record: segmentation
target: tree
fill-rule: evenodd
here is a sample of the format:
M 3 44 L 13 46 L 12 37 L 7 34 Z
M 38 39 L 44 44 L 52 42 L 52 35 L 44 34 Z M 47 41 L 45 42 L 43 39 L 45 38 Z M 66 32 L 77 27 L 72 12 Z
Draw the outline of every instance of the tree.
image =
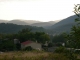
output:
M 35 35 L 35 40 L 36 38 L 37 42 L 42 43 L 44 44 L 45 42 L 50 40 L 50 39 L 49 35 L 43 32 L 36 32 Z
M 15 46 L 14 45 L 13 40 L 2 40 L 2 42 L 0 44 L 0 50 L 3 51 L 13 51 Z
M 67 41 L 69 45 L 69 47 L 74 48 L 75 49 L 80 48 L 80 4 L 76 4 L 78 5 L 75 5 L 74 10 L 75 15 L 76 14 L 78 18 L 75 19 L 75 21 L 77 24 L 72 27 L 71 30 L 70 34 L 67 35 Z
M 57 43 L 61 42 L 61 43 L 65 42 L 65 39 L 64 34 L 59 34 L 61 35 L 57 35 L 53 36 L 52 41 L 53 43 Z
M 74 10 L 75 15 L 76 14 L 78 18 L 75 19 L 75 22 L 78 23 L 71 28 L 71 32 L 67 35 L 67 43 L 69 46 L 71 48 L 69 53 L 67 53 L 67 58 L 68 56 L 69 60 L 77 60 L 77 57 L 75 56 L 74 52 L 75 54 L 74 50 L 75 52 L 75 49 L 80 49 L 80 4 L 76 4 L 78 5 L 75 5 Z
M 19 42 L 23 42 L 27 40 L 32 40 L 34 37 L 34 33 L 29 30 L 31 29 L 25 28 L 27 29 L 22 29 L 22 31 L 19 31 L 18 34 L 18 39 L 21 41 Z

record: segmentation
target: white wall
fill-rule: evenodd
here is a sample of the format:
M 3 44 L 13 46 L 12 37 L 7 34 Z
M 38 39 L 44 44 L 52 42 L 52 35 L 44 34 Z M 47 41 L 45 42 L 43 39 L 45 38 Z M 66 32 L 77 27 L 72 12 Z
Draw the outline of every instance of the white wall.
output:
M 22 45 L 21 43 L 21 47 L 22 49 L 28 46 L 30 46 L 34 49 L 42 50 L 41 45 L 41 44 L 33 42 L 31 43 L 26 45 Z

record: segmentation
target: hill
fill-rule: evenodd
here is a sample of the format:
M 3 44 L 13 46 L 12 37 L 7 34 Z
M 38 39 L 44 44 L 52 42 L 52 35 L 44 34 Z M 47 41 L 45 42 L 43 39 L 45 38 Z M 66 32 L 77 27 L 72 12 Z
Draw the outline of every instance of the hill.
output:
M 29 24 L 30 25 L 36 23 L 40 23 L 42 21 L 30 20 L 22 20 L 25 22 Z
M 55 21 L 48 21 L 50 22 L 45 22 L 35 23 L 30 26 L 32 26 L 43 27 L 47 27 L 52 25 L 56 23 Z
M 35 23 L 39 23 L 41 21 L 29 20 L 10 20 L 12 21 L 8 21 L 8 23 L 11 23 L 19 25 L 30 25 Z
M 29 25 L 29 24 L 23 21 L 19 20 L 10 20 L 12 21 L 8 21 L 7 23 L 11 23 L 19 25 Z
M 5 20 L 0 20 L 0 23 L 7 23 L 9 21 Z
M 11 21 L 4 20 L 0 20 L 0 23 L 10 23 L 20 25 L 28 25 L 40 27 L 47 27 L 52 25 L 56 23 L 55 21 L 43 22 L 35 20 L 26 20 L 16 19 L 14 20 L 9 20 Z
M 14 20 L 9 21 L 5 20 L 0 20 L 0 23 L 11 23 L 19 25 L 30 25 L 35 23 L 39 23 L 41 21 L 31 20 L 26 20 L 16 19 Z
M 45 29 L 41 27 L 38 27 L 26 25 L 19 25 L 8 23 L 0 23 L 0 33 L 16 33 L 20 31 L 21 31 L 21 30 L 26 28 L 31 29 L 31 31 L 35 32 L 38 31 L 45 31 Z
M 49 29 L 58 33 L 67 32 L 69 32 L 72 26 L 76 24 L 75 22 L 75 18 L 78 18 L 76 17 L 78 16 L 75 15 L 71 16 L 62 20 L 59 22 L 51 26 L 47 27 L 47 29 Z

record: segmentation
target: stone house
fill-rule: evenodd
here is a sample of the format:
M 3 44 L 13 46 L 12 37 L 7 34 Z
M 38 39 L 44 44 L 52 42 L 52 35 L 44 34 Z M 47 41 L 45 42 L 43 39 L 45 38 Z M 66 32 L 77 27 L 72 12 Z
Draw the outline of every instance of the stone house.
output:
M 30 41 L 24 41 L 26 42 L 22 42 L 21 45 L 21 49 L 23 49 L 29 46 L 31 46 L 33 49 L 42 50 L 41 44 L 36 42 Z

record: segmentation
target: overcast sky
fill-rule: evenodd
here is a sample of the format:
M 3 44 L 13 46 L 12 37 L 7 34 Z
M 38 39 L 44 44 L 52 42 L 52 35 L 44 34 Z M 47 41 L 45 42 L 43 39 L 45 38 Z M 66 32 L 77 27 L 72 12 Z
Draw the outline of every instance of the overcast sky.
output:
M 74 15 L 74 11 L 73 13 L 74 8 L 74 4 L 79 4 L 80 2 L 80 0 L 0 0 L 0 19 L 9 20 L 17 19 L 32 20 L 46 21 L 50 21 L 59 20 L 66 18 L 72 15 Z

